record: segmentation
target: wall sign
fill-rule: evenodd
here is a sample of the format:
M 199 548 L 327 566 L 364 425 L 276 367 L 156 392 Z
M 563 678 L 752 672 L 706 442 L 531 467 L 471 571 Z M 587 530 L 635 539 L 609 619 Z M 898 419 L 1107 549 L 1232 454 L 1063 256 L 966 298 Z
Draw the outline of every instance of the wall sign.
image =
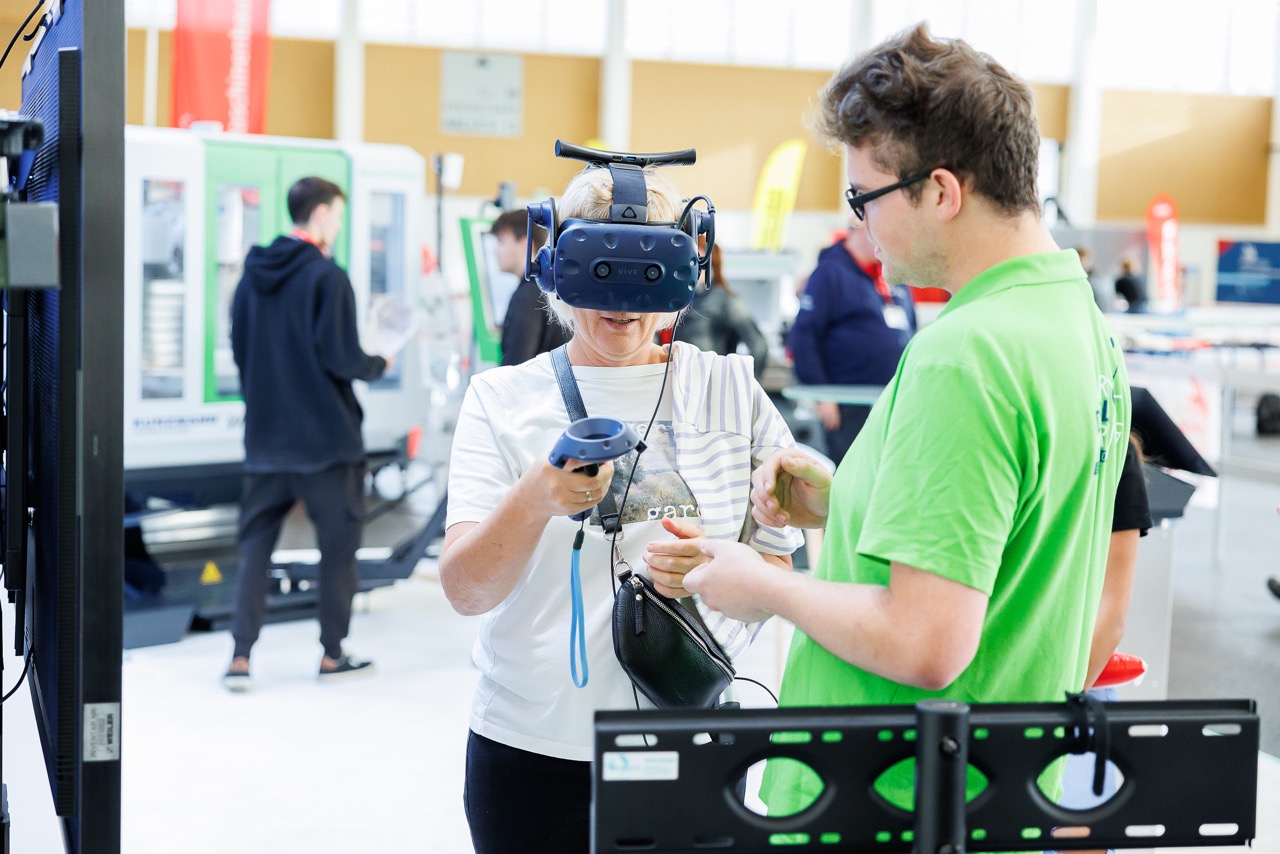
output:
M 1220 241 L 1218 245 L 1217 288 L 1216 298 L 1220 302 L 1239 302 L 1280 304 L 1280 243 L 1249 241 L 1240 242 Z
M 515 55 L 492 55 L 450 51 L 443 54 L 441 85 L 441 132 L 446 134 L 473 136 L 518 137 L 522 135 L 523 100 L 523 58 Z

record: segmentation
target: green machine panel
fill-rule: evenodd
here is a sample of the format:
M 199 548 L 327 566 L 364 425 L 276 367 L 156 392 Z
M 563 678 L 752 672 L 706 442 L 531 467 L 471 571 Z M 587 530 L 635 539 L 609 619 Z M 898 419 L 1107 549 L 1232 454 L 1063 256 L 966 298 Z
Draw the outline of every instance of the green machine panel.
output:
M 239 377 L 231 352 L 229 312 L 232 296 L 243 272 L 243 261 L 250 247 L 267 244 L 293 227 L 287 209 L 287 190 L 298 178 L 313 175 L 332 181 L 349 193 L 351 164 L 342 152 L 250 144 L 228 141 L 206 142 L 205 281 L 204 401 L 210 402 L 239 400 Z M 349 214 L 334 250 L 337 262 L 346 268 L 350 252 Z
M 485 366 L 497 365 L 501 359 L 501 324 L 497 321 L 506 308 L 505 304 L 495 305 L 490 265 L 485 248 L 485 236 L 493 221 L 482 218 L 462 218 L 460 221 L 464 254 L 466 258 L 470 288 L 474 337 L 477 359 L 481 364 L 474 366 L 478 370 Z
M 278 185 L 282 196 L 279 208 L 279 233 L 286 233 L 291 230 L 292 224 L 287 209 L 287 192 L 294 182 L 304 177 L 315 176 L 331 181 L 339 186 L 349 195 L 351 190 L 350 163 L 346 155 L 338 151 L 281 148 L 277 150 L 279 154 L 279 172 Z M 351 233 L 350 228 L 350 216 L 348 212 L 334 248 L 334 257 L 338 264 L 346 270 L 349 266 Z

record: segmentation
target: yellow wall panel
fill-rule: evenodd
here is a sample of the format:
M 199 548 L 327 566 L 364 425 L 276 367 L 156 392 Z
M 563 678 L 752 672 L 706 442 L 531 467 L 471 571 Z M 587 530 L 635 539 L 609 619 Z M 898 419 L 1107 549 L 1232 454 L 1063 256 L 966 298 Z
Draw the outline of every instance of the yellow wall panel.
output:
M 581 144 L 597 135 L 600 65 L 598 58 L 537 55 L 524 55 L 522 135 L 514 138 L 443 134 L 440 128 L 440 79 L 443 51 L 426 48 L 371 44 L 366 47 L 366 137 L 369 141 L 408 144 L 430 159 L 434 153 L 457 152 L 465 157 L 461 195 L 496 196 L 499 182 L 515 181 L 519 197 L 543 193 L 558 195 L 581 164 L 554 158 L 554 143 L 557 138 Z
M 146 31 L 129 29 L 126 34 L 126 123 L 140 125 L 145 123 Z M 165 30 L 158 33 L 157 56 L 157 126 L 165 127 L 169 125 L 172 108 L 172 31 Z
M 1041 137 L 1062 142 L 1066 141 L 1068 126 L 1068 102 L 1070 89 L 1067 85 L 1044 84 L 1031 84 Z
M 718 208 L 744 210 L 752 207 L 756 184 L 767 159 L 777 144 L 796 137 L 809 143 L 796 203 L 797 210 L 836 210 L 840 202 L 842 162 L 838 152 L 829 151 L 809 130 L 806 120 L 817 99 L 817 93 L 830 77 L 830 72 L 638 61 L 633 63 L 632 147 L 638 151 L 659 151 L 690 147 L 698 149 L 698 164 L 674 169 L 671 175 L 683 193 L 706 193 Z
M 1098 176 L 1098 220 L 1141 220 L 1151 198 L 1162 192 L 1173 197 L 1183 221 L 1197 223 L 1258 224 L 1265 223 L 1268 144 L 1273 100 L 1263 97 L 1111 91 L 1102 94 L 1102 138 Z
M 0 71 L 0 109 L 18 111 L 21 101 L 21 71 L 32 44 L 24 41 L 19 37 Z M 29 3 L 0 3 L 0 33 L 3 33 L 3 40 L 0 44 L 0 53 L 8 45 L 8 41 L 24 22 L 32 8 Z M 49 4 L 46 0 L 37 14 L 30 19 L 23 32 L 24 35 L 34 30 L 38 19 L 47 11 Z
M 334 81 L 335 47 L 334 42 L 288 39 L 272 39 L 270 69 L 266 106 L 265 133 L 275 135 L 332 139 L 334 135 Z
M 699 164 L 671 173 L 683 191 L 707 193 L 721 209 L 750 209 L 759 174 L 775 145 L 796 136 L 810 143 L 797 201 L 798 210 L 838 211 L 842 181 L 840 157 L 813 138 L 806 121 L 830 72 L 638 61 L 633 63 L 632 147 L 643 152 L 693 146 L 699 150 Z M 1152 195 L 1169 192 L 1188 222 L 1247 224 L 1264 222 L 1271 98 L 1113 91 L 1104 93 L 1097 218 L 1104 220 L 1140 220 Z M 579 166 L 553 158 L 554 139 L 583 143 L 597 136 L 600 65 L 598 58 L 525 55 L 523 134 L 516 139 L 443 135 L 439 120 L 441 49 L 374 44 L 366 45 L 366 139 L 410 145 L 427 157 L 441 151 L 465 155 L 462 195 L 495 195 L 499 181 L 515 181 L 520 197 L 560 192 Z M 266 132 L 281 135 L 328 138 L 333 134 L 334 45 L 327 41 L 273 39 Z M 1067 136 L 1069 88 L 1064 85 L 1033 84 L 1042 135 L 1062 142 Z M 127 118 L 136 124 L 143 120 L 145 33 L 131 29 L 127 35 Z M 162 31 L 159 38 L 158 124 L 167 126 L 171 110 L 172 32 Z M 20 99 L 19 73 L 24 52 L 20 43 L 0 73 L 0 106 L 16 107 Z

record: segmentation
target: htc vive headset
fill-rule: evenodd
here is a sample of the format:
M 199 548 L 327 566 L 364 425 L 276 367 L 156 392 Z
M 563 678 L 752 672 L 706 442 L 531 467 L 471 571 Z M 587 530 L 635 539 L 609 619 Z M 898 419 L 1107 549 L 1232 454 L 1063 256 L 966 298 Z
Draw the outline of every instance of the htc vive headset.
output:
M 526 274 L 544 293 L 556 295 L 571 307 L 609 311 L 645 313 L 662 313 L 682 310 L 693 301 L 700 272 L 708 273 L 714 237 L 714 207 L 704 195 L 687 200 L 678 222 L 652 222 L 648 219 L 645 165 L 692 165 L 697 157 L 694 149 L 648 154 L 610 152 L 581 147 L 556 140 L 555 156 L 585 161 L 589 168 L 608 168 L 613 177 L 613 195 L 609 220 L 581 219 L 558 220 L 554 198 L 528 206 L 528 233 L 526 253 Z M 534 247 L 534 224 L 544 227 L 549 235 L 546 245 Z M 706 251 L 699 255 L 698 238 L 706 235 Z M 706 204 L 706 211 L 693 207 L 699 200 Z

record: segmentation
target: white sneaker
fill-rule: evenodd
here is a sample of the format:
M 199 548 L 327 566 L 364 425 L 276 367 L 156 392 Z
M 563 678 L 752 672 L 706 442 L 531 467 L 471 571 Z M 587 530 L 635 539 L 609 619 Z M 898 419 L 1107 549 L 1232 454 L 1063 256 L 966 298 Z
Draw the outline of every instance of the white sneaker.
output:
M 253 686 L 253 681 L 250 673 L 246 672 L 228 670 L 222 678 L 222 684 L 228 690 L 235 693 L 242 693 L 250 691 Z

